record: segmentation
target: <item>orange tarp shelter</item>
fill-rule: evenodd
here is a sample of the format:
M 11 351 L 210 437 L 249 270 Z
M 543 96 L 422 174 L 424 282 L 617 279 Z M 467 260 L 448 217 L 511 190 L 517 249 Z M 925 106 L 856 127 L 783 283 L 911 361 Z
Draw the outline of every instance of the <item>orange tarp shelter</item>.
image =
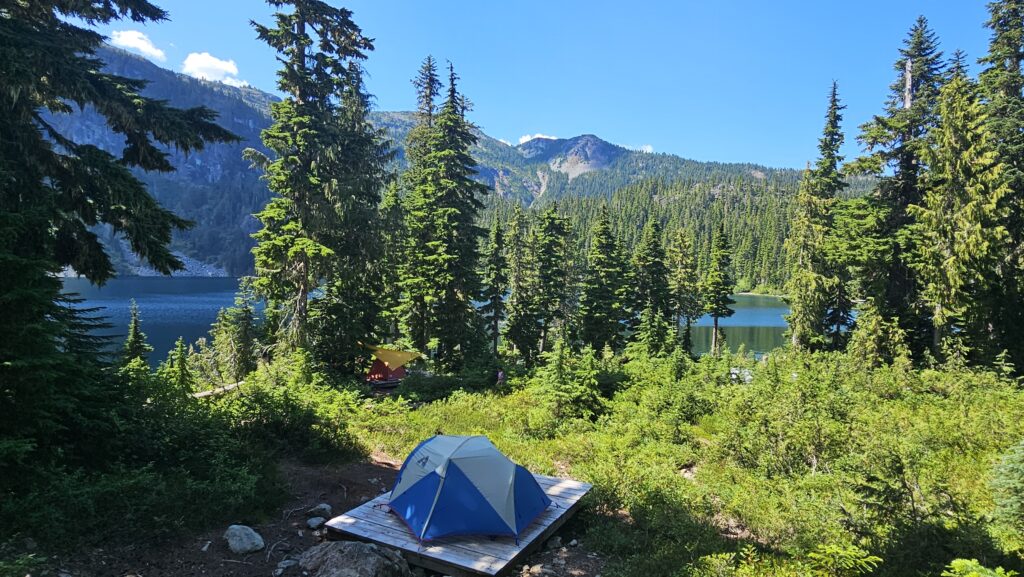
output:
M 384 349 L 379 347 L 369 346 L 375 359 L 366 376 L 366 381 L 391 381 L 403 379 L 406 374 L 405 365 L 422 355 L 418 352 Z

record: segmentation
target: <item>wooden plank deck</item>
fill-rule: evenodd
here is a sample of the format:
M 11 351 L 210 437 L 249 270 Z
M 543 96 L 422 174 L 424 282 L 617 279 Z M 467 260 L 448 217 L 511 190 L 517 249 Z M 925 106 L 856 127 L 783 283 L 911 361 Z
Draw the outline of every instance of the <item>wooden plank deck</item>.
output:
M 591 485 L 583 482 L 540 475 L 534 477 L 552 501 L 552 505 L 524 530 L 518 542 L 510 537 L 491 538 L 487 537 L 455 537 L 425 542 L 421 545 L 401 520 L 387 509 L 390 491 L 326 523 L 328 536 L 333 539 L 369 541 L 401 550 L 408 563 L 457 577 L 464 576 L 500 576 L 519 564 L 576 512 L 584 495 L 591 489 Z

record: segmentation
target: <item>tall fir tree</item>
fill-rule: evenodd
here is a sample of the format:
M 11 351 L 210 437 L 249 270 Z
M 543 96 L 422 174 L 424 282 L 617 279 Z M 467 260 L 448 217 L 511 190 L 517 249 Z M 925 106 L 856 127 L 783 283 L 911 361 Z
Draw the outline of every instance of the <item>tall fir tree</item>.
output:
M 363 91 L 359 63 L 374 46 L 351 19 L 351 11 L 330 6 L 319 0 L 271 0 L 277 9 L 273 28 L 252 22 L 259 38 L 279 53 L 278 88 L 286 97 L 271 105 L 272 124 L 260 135 L 272 158 L 254 149 L 246 149 L 246 157 L 263 170 L 268 186 L 275 196 L 257 216 L 264 227 L 254 235 L 256 276 L 253 286 L 258 295 L 268 300 L 268 307 L 278 309 L 287 341 L 297 346 L 307 345 L 309 296 L 331 272 L 331 268 L 343 258 L 364 264 L 369 256 L 344 240 L 359 238 L 358 229 L 366 225 L 366 214 L 379 202 L 380 182 L 387 155 L 379 134 L 365 121 L 367 97 Z
M 436 362 L 441 370 L 452 371 L 461 367 L 469 349 L 474 343 L 479 318 L 472 299 L 479 294 L 480 281 L 477 268 L 479 242 L 485 231 L 476 224 L 478 212 L 483 208 L 482 198 L 490 189 L 474 179 L 477 163 L 469 151 L 477 139 L 466 117 L 467 100 L 458 90 L 455 69 L 450 65 L 447 96 L 435 115 L 429 100 L 437 84 L 426 70 L 421 70 L 421 78 L 414 82 L 420 91 L 421 117 L 417 132 L 410 137 L 415 151 L 410 158 L 411 164 L 406 197 L 406 218 L 409 234 L 403 277 L 405 324 L 414 347 L 434 349 Z M 428 70 L 433 60 L 427 60 L 423 67 Z
M 839 339 L 850 316 L 850 302 L 847 293 L 828 256 L 826 240 L 832 228 L 832 209 L 837 195 L 846 185 L 838 165 L 843 161 L 839 151 L 844 139 L 840 125 L 844 107 L 839 101 L 837 84 L 833 82 L 829 95 L 825 126 L 819 144 L 819 156 L 813 169 L 805 170 L 795 201 L 795 213 L 785 246 L 791 270 L 786 292 L 791 311 L 787 318 L 791 342 L 794 347 L 808 349 L 823 348 L 832 338 Z
M 964 347 L 991 360 L 1000 352 L 998 338 L 990 331 L 992 320 L 1000 311 L 984 296 L 991 293 L 991 285 L 1002 281 L 999 273 L 1010 251 L 1009 236 L 1004 225 L 1007 211 L 1003 201 L 1009 190 L 1003 167 L 989 137 L 989 126 L 975 83 L 959 68 L 941 91 L 937 108 L 939 118 L 937 126 L 932 130 L 922 156 L 929 169 L 922 180 L 926 193 L 922 205 L 911 205 L 910 212 L 916 221 L 912 230 L 920 240 L 918 247 L 919 257 L 913 261 L 923 283 L 922 297 L 932 308 L 932 352 L 941 359 L 945 339 L 956 338 L 956 348 Z
M 497 357 L 500 335 L 500 326 L 506 315 L 506 299 L 508 288 L 508 266 L 505 250 L 504 236 L 499 222 L 495 219 L 490 231 L 482 273 L 483 289 L 481 296 L 482 305 L 480 311 L 484 318 L 486 327 L 492 344 L 492 353 Z
M 122 362 L 126 364 L 131 361 L 137 359 L 145 361 L 147 356 L 154 349 L 147 343 L 145 333 L 142 333 L 139 308 L 134 298 L 130 300 L 130 315 L 128 331 L 121 355 Z
M 555 337 L 558 330 L 565 328 L 566 314 L 565 305 L 571 292 L 570 281 L 570 264 L 569 244 L 570 226 L 567 219 L 558 213 L 557 203 L 553 203 L 541 213 L 539 222 L 535 230 L 533 242 L 536 256 L 537 278 L 537 309 L 539 326 L 539 352 L 545 352 Z
M 589 249 L 587 255 L 586 270 L 582 284 L 579 306 L 579 337 L 583 344 L 597 350 L 608 348 L 619 350 L 622 345 L 623 322 L 627 320 L 626 301 L 628 297 L 626 279 L 626 266 L 619 246 L 613 234 L 607 207 L 602 206 L 592 229 Z
M 719 325 L 720 319 L 732 316 L 736 311 L 730 307 L 737 302 L 730 297 L 735 289 L 735 283 L 732 271 L 732 249 L 724 231 L 721 227 L 713 234 L 709 263 L 705 271 L 701 285 L 702 300 L 705 304 L 704 311 L 712 317 L 713 327 L 711 353 L 716 356 L 720 354 L 723 334 Z
M 988 52 L 981 62 L 985 67 L 979 75 L 980 90 L 984 100 L 989 136 L 1004 170 L 1003 175 L 1008 187 L 1000 202 L 1000 209 L 1005 211 L 1000 220 L 1009 235 L 1009 247 L 1015 247 L 997 267 L 999 282 L 989 283 L 985 299 L 994 310 L 990 320 L 999 347 L 1007 351 L 1011 362 L 1019 369 L 1024 366 L 1024 73 L 1021 68 L 1024 57 L 1024 0 L 999 0 L 988 3 L 990 17 L 986 25 L 992 31 Z
M 665 262 L 665 252 L 662 242 L 662 227 L 656 218 L 649 217 L 632 258 L 632 276 L 631 281 L 634 292 L 631 305 L 631 309 L 637 320 L 646 309 L 650 308 L 665 318 L 671 315 L 671 306 L 668 282 L 668 272 Z
M 168 247 L 174 232 L 191 224 L 159 205 L 134 171 L 170 172 L 174 169 L 168 148 L 188 153 L 200 150 L 208 143 L 234 141 L 236 137 L 216 124 L 214 112 L 206 108 L 180 109 L 142 94 L 147 82 L 108 73 L 95 53 L 105 38 L 92 28 L 129 20 L 138 25 L 167 18 L 164 10 L 145 0 L 85 0 L 78 2 L 6 2 L 0 10 L 0 74 L 4 88 L 0 92 L 0 271 L 0 415 L 0 492 L 26 478 L 25 467 L 41 467 L 55 459 L 63 466 L 102 466 L 97 455 L 106 454 L 115 422 L 109 416 L 126 402 L 102 368 L 97 351 L 82 330 L 89 322 L 61 292 L 60 270 L 70 267 L 93 283 L 102 284 L 114 274 L 112 262 L 95 230 L 105 226 L 125 240 L 132 251 L 162 274 L 184 266 Z M 79 141 L 52 119 L 85 108 L 104 118 L 119 151 L 111 152 Z
M 318 360 L 345 374 L 363 371 L 366 358 L 365 342 L 379 342 L 385 335 L 377 330 L 388 276 L 381 273 L 381 259 L 385 254 L 386 231 L 380 216 L 381 194 L 392 179 L 387 167 L 394 155 L 384 129 L 374 127 L 369 118 L 370 100 L 362 81 L 362 71 L 357 61 L 349 61 L 348 76 L 336 113 L 340 139 L 328 153 L 337 163 L 332 179 L 323 184 L 336 213 L 336 224 L 322 233 L 323 241 L 333 252 L 321 284 L 323 293 L 310 305 L 310 322 L 314 329 L 311 333 L 310 346 Z
M 427 250 L 432 248 L 433 229 L 431 218 L 437 203 L 437 194 L 429 178 L 429 167 L 426 159 L 441 87 L 435 60 L 428 54 L 412 83 L 417 92 L 417 122 L 407 135 L 405 150 L 409 168 L 400 177 L 401 186 L 405 193 L 402 199 L 401 213 L 404 219 L 404 243 L 399 278 L 401 298 L 399 312 L 401 331 L 412 347 L 426 352 L 430 343 L 433 304 L 440 299 L 436 284 L 430 281 L 438 271 L 435 259 L 428 258 Z
M 682 325 L 681 345 L 687 354 L 692 354 L 692 324 L 704 314 L 704 308 L 700 292 L 700 279 L 696 264 L 693 245 L 689 232 L 682 228 L 676 228 L 667 249 L 668 285 L 671 305 L 674 316 L 673 326 L 678 327 Z
M 529 226 L 527 215 L 522 210 L 521 205 L 516 204 L 510 223 L 510 231 L 507 250 L 509 265 L 509 290 L 508 319 L 505 329 L 505 337 L 511 345 L 513 350 L 527 366 L 532 366 L 537 359 L 540 339 L 540 319 L 537 265 L 533 234 Z
M 401 278 L 400 274 L 407 243 L 404 211 L 397 181 L 392 181 L 384 193 L 379 210 L 381 254 L 376 263 L 375 270 L 380 279 L 380 292 L 379 297 L 380 314 L 378 315 L 376 332 L 384 342 L 391 342 L 398 338 L 401 315 Z
M 924 192 L 920 180 L 924 167 L 921 156 L 927 134 L 936 123 L 936 102 L 945 77 L 944 65 L 936 36 L 923 16 L 918 18 L 908 35 L 895 66 L 898 78 L 891 86 L 891 95 L 886 105 L 884 115 L 876 117 L 862 126 L 861 142 L 868 149 L 868 155 L 856 161 L 853 166 L 880 175 L 875 201 L 880 215 L 884 215 L 885 222 L 878 234 L 890 246 L 880 260 L 870 265 L 867 272 L 874 278 L 863 285 L 873 292 L 861 296 L 873 299 L 883 317 L 895 320 L 908 336 L 911 350 L 918 359 L 930 345 L 930 314 L 921 297 L 922 284 L 911 266 L 917 240 L 910 231 L 914 220 L 907 207 L 923 202 Z

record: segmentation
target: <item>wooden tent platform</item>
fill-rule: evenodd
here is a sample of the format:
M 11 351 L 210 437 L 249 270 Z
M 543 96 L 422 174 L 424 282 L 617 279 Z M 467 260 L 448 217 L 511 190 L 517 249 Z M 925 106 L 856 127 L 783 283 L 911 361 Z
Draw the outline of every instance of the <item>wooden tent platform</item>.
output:
M 327 522 L 328 536 L 333 539 L 367 541 L 401 550 L 408 563 L 453 576 L 494 576 L 503 575 L 526 558 L 576 512 L 584 495 L 591 489 L 591 485 L 583 482 L 540 475 L 535 475 L 537 481 L 551 499 L 553 504 L 524 530 L 518 542 L 510 537 L 491 538 L 485 537 L 455 537 L 430 541 L 421 545 L 397 515 L 390 513 L 387 506 L 390 491 L 350 511 Z

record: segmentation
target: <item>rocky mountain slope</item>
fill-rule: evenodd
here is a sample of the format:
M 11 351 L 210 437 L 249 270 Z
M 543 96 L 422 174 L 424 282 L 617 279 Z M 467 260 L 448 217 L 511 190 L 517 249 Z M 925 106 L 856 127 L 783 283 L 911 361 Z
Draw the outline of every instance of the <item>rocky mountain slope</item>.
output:
M 177 173 L 140 175 L 161 203 L 196 223 L 192 230 L 179 234 L 174 241 L 174 250 L 209 265 L 202 274 L 219 271 L 235 276 L 251 271 L 250 236 L 259 226 L 253 216 L 267 200 L 270 194 L 256 172 L 240 157 L 245 147 L 260 147 L 259 132 L 270 124 L 269 108 L 276 96 L 250 87 L 241 88 L 200 80 L 161 68 L 147 60 L 116 48 L 104 48 L 99 54 L 112 72 L 149 81 L 145 93 L 183 107 L 205 105 L 219 112 L 219 122 L 243 138 L 239 143 L 214 145 L 201 152 L 186 156 L 171 150 Z M 673 155 L 641 152 L 614 145 L 590 134 L 567 139 L 534 139 L 515 147 L 481 132 L 474 153 L 480 164 L 479 178 L 491 186 L 498 197 L 521 202 L 525 205 L 577 196 L 608 196 L 622 187 L 648 179 L 691 183 L 769 179 L 781 188 L 794 190 L 800 173 L 791 169 L 773 169 L 757 165 L 690 161 Z M 119 150 L 124 144 L 109 131 L 95 112 L 88 109 L 51 119 L 59 129 L 79 142 L 91 142 L 110 150 Z M 399 150 L 396 169 L 404 163 L 400 148 L 415 121 L 411 112 L 374 112 L 374 121 L 385 128 Z M 107 234 L 108 245 L 119 259 L 118 268 L 124 274 L 137 274 L 139 269 L 118 241 Z

